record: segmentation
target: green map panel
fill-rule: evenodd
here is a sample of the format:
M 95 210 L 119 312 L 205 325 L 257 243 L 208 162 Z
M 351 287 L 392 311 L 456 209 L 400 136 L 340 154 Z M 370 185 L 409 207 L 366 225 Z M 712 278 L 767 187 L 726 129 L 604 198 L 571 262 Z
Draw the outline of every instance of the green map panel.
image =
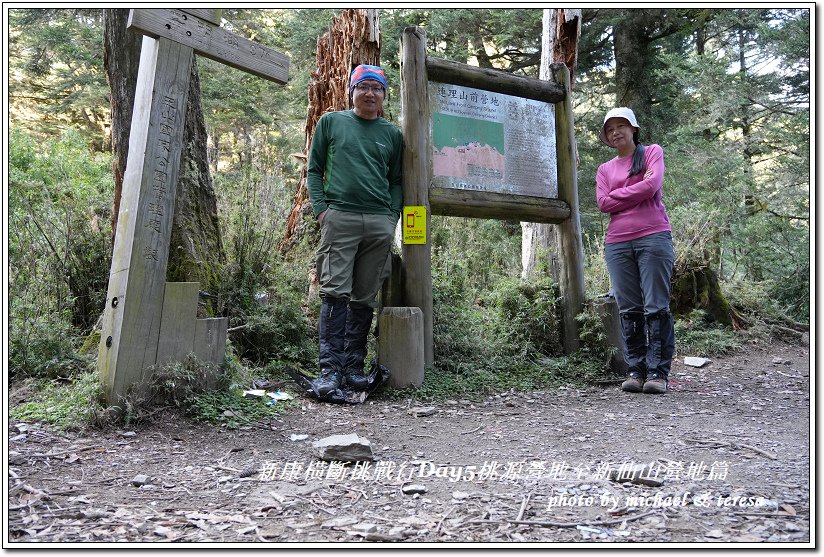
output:
M 504 155 L 504 127 L 503 123 L 472 118 L 466 118 L 437 112 L 432 114 L 433 138 L 434 146 L 437 150 L 441 150 L 445 147 L 460 147 L 475 143 L 492 147 L 500 153 Z

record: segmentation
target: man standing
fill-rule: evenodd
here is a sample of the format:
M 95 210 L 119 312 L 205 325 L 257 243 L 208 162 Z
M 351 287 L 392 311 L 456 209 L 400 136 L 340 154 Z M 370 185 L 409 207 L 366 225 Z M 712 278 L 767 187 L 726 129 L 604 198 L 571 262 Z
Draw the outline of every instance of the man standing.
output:
M 321 307 L 319 324 L 320 364 L 321 376 L 314 384 L 322 397 L 342 386 L 361 391 L 369 384 L 362 372 L 367 349 L 367 336 L 370 329 L 378 291 L 390 271 L 393 236 L 403 206 L 401 174 L 403 143 L 401 131 L 382 117 L 387 82 L 383 69 L 372 65 L 358 65 L 350 75 L 350 92 L 354 109 L 324 114 L 317 123 L 310 150 L 308 168 L 308 190 L 314 214 L 321 228 L 321 237 L 317 252 L 317 274 L 320 284 Z

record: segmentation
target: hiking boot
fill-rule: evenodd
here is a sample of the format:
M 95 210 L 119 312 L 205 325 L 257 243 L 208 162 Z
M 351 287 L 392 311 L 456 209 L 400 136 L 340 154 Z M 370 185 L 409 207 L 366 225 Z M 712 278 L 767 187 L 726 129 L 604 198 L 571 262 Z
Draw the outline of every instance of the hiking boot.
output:
M 646 380 L 643 385 L 643 393 L 650 394 L 664 394 L 667 390 L 667 378 L 660 373 L 652 371 L 654 372 L 648 372 Z
M 637 371 L 631 371 L 627 373 L 627 378 L 623 382 L 621 386 L 622 391 L 629 392 L 638 393 L 642 391 L 643 382 L 643 378 L 641 372 Z
M 344 380 L 347 387 L 354 391 L 362 391 L 366 390 L 369 384 L 369 380 L 367 376 L 363 375 L 360 371 L 351 369 L 344 370 Z
M 671 368 L 671 364 L 675 349 L 674 320 L 668 309 L 664 309 L 647 317 L 647 324 L 648 346 L 645 361 L 648 370 L 655 370 L 658 377 L 662 377 L 665 382 Z
M 343 381 L 343 375 L 340 370 L 332 369 L 323 369 L 320 377 L 316 379 L 312 382 L 315 389 L 320 397 L 326 396 L 327 394 L 336 390 L 340 387 Z

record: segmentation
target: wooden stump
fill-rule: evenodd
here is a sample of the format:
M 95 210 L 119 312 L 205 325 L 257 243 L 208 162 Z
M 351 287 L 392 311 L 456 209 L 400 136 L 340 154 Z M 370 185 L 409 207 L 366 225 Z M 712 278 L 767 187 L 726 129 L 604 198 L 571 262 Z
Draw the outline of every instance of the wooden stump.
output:
M 601 319 L 607 337 L 610 344 L 616 348 L 616 351 L 611 358 L 609 364 L 612 371 L 623 376 L 628 367 L 623 358 L 624 344 L 621 329 L 620 317 L 617 303 L 614 297 L 610 296 L 606 296 L 597 299 L 592 302 L 593 308 L 595 312 Z
M 424 340 L 424 322 L 422 310 L 416 307 L 384 307 L 379 317 L 379 325 L 380 335 L 378 339 L 378 350 L 379 362 L 390 370 L 389 386 L 394 388 L 419 387 L 423 384 L 425 363 Z
M 200 361 L 212 363 L 214 372 L 207 375 L 204 387 L 208 389 L 215 388 L 217 381 L 217 372 L 223 367 L 227 337 L 228 317 L 196 319 L 194 333 L 194 343 L 193 352 Z

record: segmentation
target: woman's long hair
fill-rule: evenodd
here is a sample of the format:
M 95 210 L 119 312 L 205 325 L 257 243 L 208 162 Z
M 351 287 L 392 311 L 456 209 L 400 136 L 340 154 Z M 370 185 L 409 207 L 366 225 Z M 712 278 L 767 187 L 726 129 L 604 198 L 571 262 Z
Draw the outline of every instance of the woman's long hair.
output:
M 646 163 L 644 155 L 645 151 L 645 146 L 641 143 L 639 138 L 640 134 L 637 129 L 633 134 L 633 140 L 636 146 L 633 155 L 631 168 L 628 176 L 630 177 L 645 171 Z

